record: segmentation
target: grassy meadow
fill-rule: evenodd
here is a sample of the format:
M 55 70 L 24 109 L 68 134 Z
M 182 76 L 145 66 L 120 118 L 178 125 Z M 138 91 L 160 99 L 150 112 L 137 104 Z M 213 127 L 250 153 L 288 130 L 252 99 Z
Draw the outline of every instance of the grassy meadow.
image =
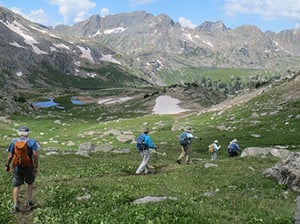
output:
M 186 116 L 174 115 L 147 115 L 137 112 L 126 113 L 123 108 L 131 108 L 135 102 L 119 104 L 110 108 L 96 106 L 92 104 L 79 106 L 69 105 L 66 110 L 52 109 L 40 109 L 27 116 L 16 114 L 0 121 L 0 144 L 1 152 L 0 163 L 3 169 L 0 173 L 0 223 L 81 224 L 112 224 L 116 223 L 125 224 L 143 223 L 152 224 L 166 223 L 229 224 L 254 224 L 258 223 L 269 224 L 283 224 L 294 223 L 294 217 L 297 194 L 280 185 L 274 180 L 263 177 L 263 171 L 277 163 L 278 159 L 270 156 L 228 158 L 226 148 L 230 140 L 237 138 L 242 149 L 251 146 L 288 146 L 291 151 L 299 151 L 299 121 L 296 117 L 299 113 L 299 101 L 287 101 L 284 105 L 280 104 L 280 86 L 273 89 L 244 104 L 232 107 L 222 113 L 210 112 Z M 16 137 L 16 129 L 22 125 L 27 125 L 31 131 L 30 136 L 38 140 L 42 145 L 39 154 L 39 172 L 34 186 L 34 197 L 35 207 L 33 211 L 14 214 L 11 212 L 12 204 L 12 195 L 11 176 L 4 171 L 4 165 L 7 155 L 6 149 L 12 137 Z M 146 122 L 151 131 L 150 135 L 161 153 L 165 152 L 166 156 L 153 154 L 150 160 L 152 174 L 146 175 L 133 175 L 141 160 L 132 142 L 119 142 L 114 135 L 103 135 L 108 129 L 123 132 L 131 131 L 136 137 Z M 198 137 L 192 144 L 192 164 L 177 165 L 176 160 L 181 151 L 177 139 L 180 131 L 171 131 L 174 124 L 182 126 L 191 126 Z M 73 154 L 78 150 L 80 143 L 91 142 L 96 145 L 110 144 L 117 149 L 130 149 L 129 153 L 122 154 L 98 152 L 86 157 Z M 134 204 L 133 201 L 147 196 L 169 196 L 177 199 L 143 204 Z M 222 146 L 218 154 L 217 160 L 212 162 L 206 147 L 217 138 Z M 58 155 L 45 155 L 45 148 L 58 148 Z M 23 185 L 19 199 L 23 204 L 26 194 L 26 189 Z M 88 200 L 77 200 L 77 197 L 90 195 Z M 206 163 L 214 163 L 216 167 L 205 168 Z M 64 102 L 65 98 L 59 98 L 60 102 Z M 253 133 L 261 137 L 253 137 Z

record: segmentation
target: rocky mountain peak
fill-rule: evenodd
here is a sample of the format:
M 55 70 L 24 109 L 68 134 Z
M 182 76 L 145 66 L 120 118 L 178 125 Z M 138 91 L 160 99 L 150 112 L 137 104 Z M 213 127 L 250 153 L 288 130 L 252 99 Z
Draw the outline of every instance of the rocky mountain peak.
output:
M 222 32 L 230 29 L 228 28 L 224 25 L 222 21 L 210 22 L 211 21 L 206 21 L 204 22 L 199 26 L 194 29 L 201 31 L 214 33 L 218 32 Z

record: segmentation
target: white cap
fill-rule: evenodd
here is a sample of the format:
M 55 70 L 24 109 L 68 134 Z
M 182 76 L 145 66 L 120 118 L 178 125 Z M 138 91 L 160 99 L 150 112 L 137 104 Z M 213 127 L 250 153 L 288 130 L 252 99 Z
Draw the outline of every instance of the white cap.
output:
M 29 128 L 25 126 L 23 126 L 19 128 L 18 133 L 20 136 L 28 136 L 29 134 Z

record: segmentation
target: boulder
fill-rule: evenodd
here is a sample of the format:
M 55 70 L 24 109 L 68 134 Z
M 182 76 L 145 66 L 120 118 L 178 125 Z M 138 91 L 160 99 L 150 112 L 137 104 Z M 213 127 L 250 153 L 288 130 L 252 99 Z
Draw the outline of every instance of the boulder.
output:
M 273 178 L 277 180 L 280 184 L 284 184 L 285 185 L 290 189 L 296 192 L 300 192 L 300 152 L 291 152 L 286 158 L 281 161 L 277 163 L 271 168 L 266 169 L 263 173 L 264 176 L 269 178 Z
M 283 159 L 287 157 L 290 153 L 290 151 L 285 149 L 274 148 L 270 147 L 248 147 L 244 149 L 241 154 L 241 157 L 252 156 L 265 155 L 263 156 L 270 154 L 275 157 Z
M 176 197 L 162 196 L 145 196 L 147 197 L 140 198 L 133 201 L 133 204 L 143 204 L 151 202 L 158 202 L 166 200 L 177 200 L 177 198 Z

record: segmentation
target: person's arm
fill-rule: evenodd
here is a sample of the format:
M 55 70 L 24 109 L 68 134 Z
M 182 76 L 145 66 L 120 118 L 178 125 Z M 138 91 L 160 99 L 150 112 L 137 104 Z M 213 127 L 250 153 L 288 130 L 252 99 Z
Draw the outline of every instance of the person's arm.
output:
M 8 155 L 7 160 L 5 164 L 5 168 L 8 173 L 10 170 L 10 164 L 13 158 L 13 153 L 14 145 L 15 144 L 11 143 L 8 149 L 9 154 Z
M 38 152 L 38 146 L 37 142 L 33 139 L 29 139 L 28 142 L 28 146 L 32 151 L 32 155 L 34 170 L 34 175 L 36 175 L 38 170 L 38 155 L 37 150 Z
M 5 168 L 8 173 L 10 170 L 10 164 L 13 158 L 13 153 L 9 152 L 7 159 L 7 161 L 5 165 Z
M 38 171 L 38 155 L 37 150 L 34 150 L 33 153 L 33 157 L 34 171 L 34 172 L 35 177 Z

